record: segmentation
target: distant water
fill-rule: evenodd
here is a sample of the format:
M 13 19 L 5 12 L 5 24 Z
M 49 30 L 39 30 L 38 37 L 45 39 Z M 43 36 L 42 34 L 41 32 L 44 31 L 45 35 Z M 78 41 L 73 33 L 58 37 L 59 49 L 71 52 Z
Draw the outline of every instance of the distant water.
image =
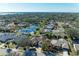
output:
M 4 15 L 13 14 L 17 14 L 14 12 L 0 12 L 0 15 Z
M 33 14 L 33 13 L 76 13 L 76 12 L 0 12 L 0 15 L 12 15 L 12 14 Z M 78 13 L 78 12 L 77 13 Z
M 18 14 L 26 14 L 33 13 L 37 13 L 35 12 L 0 12 L 0 15 L 7 15 Z

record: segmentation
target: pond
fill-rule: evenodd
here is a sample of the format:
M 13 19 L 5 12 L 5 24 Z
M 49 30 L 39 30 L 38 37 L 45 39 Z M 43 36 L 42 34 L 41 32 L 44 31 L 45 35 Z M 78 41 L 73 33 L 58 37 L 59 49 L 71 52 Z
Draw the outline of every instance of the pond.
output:
M 34 25 L 32 26 L 28 27 L 30 28 L 25 28 L 17 30 L 17 32 L 24 33 L 29 34 L 27 33 L 35 32 L 38 27 Z

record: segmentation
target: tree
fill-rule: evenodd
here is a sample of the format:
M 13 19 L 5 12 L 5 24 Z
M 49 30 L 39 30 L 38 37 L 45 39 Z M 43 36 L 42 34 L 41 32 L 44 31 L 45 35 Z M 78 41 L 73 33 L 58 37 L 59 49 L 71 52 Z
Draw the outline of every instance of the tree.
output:
M 48 39 L 52 39 L 52 32 L 49 32 L 45 33 L 45 34 Z
M 46 40 L 42 42 L 42 50 L 44 51 L 48 50 L 48 48 L 50 44 L 51 43 L 47 40 Z
M 25 38 L 15 41 L 16 42 L 18 46 L 23 47 L 30 46 L 34 43 L 30 40 L 31 38 L 31 36 L 27 36 L 29 37 Z
M 40 30 L 41 29 L 37 28 L 35 34 L 34 32 L 35 36 L 40 36 Z
M 46 22 L 44 21 L 46 20 L 41 20 L 40 23 L 40 27 L 44 27 Z
M 66 28 L 65 31 L 68 36 L 72 38 L 76 37 L 79 38 L 79 29 L 75 28 L 77 29 L 71 28 Z

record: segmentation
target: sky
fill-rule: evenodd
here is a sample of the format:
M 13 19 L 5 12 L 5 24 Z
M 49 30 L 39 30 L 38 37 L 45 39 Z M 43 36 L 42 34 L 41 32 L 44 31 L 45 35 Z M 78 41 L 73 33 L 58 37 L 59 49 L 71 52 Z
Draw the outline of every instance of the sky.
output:
M 0 3 L 0 12 L 79 12 L 79 3 Z

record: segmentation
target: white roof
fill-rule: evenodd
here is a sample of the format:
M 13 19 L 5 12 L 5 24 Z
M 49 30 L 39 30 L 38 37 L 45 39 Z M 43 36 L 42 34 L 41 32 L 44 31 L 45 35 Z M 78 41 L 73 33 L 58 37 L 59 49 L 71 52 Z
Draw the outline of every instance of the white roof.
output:
M 56 44 L 57 42 L 57 40 L 52 40 L 51 42 L 52 44 Z
M 68 56 L 68 52 L 67 51 L 63 51 L 63 56 Z

